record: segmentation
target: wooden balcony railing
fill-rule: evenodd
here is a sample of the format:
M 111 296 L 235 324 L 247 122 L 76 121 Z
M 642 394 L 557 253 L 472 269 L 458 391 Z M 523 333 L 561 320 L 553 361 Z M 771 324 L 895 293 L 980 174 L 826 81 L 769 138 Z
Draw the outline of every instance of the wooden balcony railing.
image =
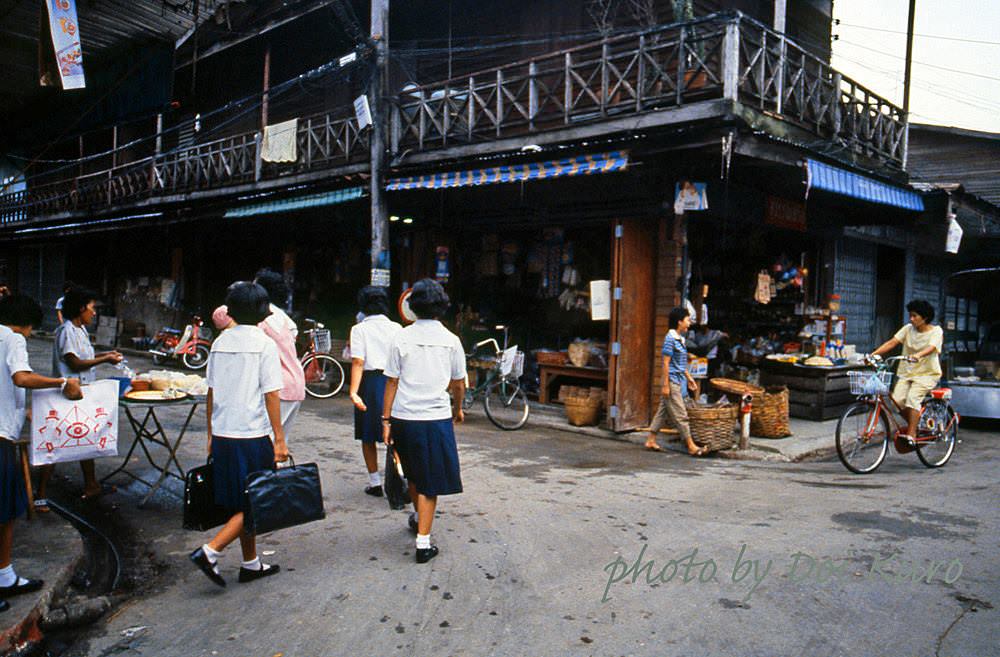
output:
M 392 153 L 431 151 L 463 144 L 485 144 L 503 138 L 594 124 L 712 99 L 728 100 L 792 125 L 850 156 L 862 156 L 899 169 L 905 162 L 907 120 L 901 109 L 840 73 L 786 37 L 739 13 L 713 15 L 702 19 L 622 35 L 438 83 L 405 87 L 392 102 L 389 127 Z M 30 179 L 27 190 L 0 195 L 0 225 L 63 212 L 89 210 L 194 191 L 222 188 L 369 160 L 367 133 L 359 132 L 356 121 L 339 110 L 300 119 L 298 133 L 299 159 L 293 164 L 277 166 L 261 162 L 260 133 L 245 133 L 177 149 L 97 173 L 54 180 L 49 175 Z

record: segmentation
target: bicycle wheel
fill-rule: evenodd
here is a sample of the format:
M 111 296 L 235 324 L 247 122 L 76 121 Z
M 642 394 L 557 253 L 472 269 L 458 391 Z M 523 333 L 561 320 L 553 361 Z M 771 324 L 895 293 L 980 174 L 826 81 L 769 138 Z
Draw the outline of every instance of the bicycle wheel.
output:
M 530 411 L 527 395 L 516 381 L 499 380 L 489 384 L 485 392 L 484 401 L 484 408 L 487 416 L 494 425 L 501 429 L 509 431 L 520 429 L 527 422 Z
M 876 407 L 872 402 L 862 401 L 854 404 L 847 409 L 838 421 L 836 432 L 836 445 L 838 456 L 846 468 L 855 474 L 864 474 L 872 472 L 880 466 L 887 453 L 889 436 L 889 422 L 884 409 L 879 409 L 879 417 L 873 417 Z
M 950 458 L 954 450 L 957 436 L 958 424 L 954 410 L 945 402 L 941 400 L 932 400 L 925 403 L 920 419 L 920 423 L 918 427 L 917 454 L 922 463 L 929 468 L 935 468 L 943 466 Z
M 190 369 L 200 369 L 206 366 L 209 355 L 209 347 L 199 344 L 195 348 L 195 352 L 192 354 L 185 353 L 182 358 L 184 365 Z
M 345 374 L 342 366 L 332 357 L 326 354 L 315 354 L 306 358 L 302 363 L 305 374 L 305 381 L 306 393 L 315 398 L 331 398 L 341 391 L 345 382 Z

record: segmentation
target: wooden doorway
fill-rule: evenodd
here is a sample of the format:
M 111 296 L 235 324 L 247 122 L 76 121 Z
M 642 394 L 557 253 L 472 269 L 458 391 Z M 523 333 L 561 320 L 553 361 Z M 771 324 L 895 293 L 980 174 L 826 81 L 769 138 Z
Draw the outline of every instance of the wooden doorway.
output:
M 652 408 L 651 380 L 654 362 L 650 357 L 654 335 L 657 223 L 646 220 L 627 219 L 614 221 L 612 237 L 612 272 L 611 355 L 609 365 L 609 398 L 611 406 L 608 415 L 608 423 L 611 429 L 619 433 L 648 425 Z

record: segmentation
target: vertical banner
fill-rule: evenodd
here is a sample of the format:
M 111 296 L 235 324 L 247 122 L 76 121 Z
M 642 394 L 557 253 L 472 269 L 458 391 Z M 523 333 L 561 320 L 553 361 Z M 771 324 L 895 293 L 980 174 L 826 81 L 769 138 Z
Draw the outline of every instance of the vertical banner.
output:
M 85 87 L 85 81 L 82 60 L 82 53 L 75 0 L 46 0 L 49 18 L 50 28 L 56 60 L 60 75 L 63 89 L 77 89 Z

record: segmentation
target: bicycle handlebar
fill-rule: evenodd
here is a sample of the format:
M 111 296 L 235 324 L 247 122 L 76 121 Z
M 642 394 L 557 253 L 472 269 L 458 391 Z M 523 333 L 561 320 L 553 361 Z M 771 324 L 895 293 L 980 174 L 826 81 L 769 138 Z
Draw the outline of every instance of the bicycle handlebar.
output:
M 474 353 L 476 349 L 491 343 L 495 349 L 496 353 L 500 353 L 499 345 L 494 338 L 490 338 L 475 344 L 471 353 Z

